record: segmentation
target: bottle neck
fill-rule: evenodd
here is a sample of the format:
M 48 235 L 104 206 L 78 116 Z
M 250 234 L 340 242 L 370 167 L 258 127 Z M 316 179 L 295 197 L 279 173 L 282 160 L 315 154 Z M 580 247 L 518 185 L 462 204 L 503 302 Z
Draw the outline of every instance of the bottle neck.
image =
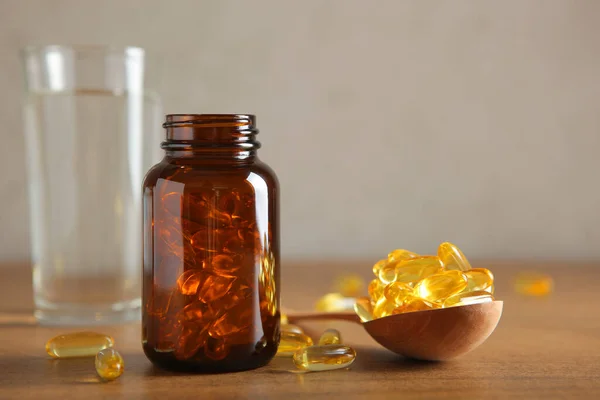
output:
M 163 126 L 166 130 L 166 140 L 160 145 L 165 151 L 167 159 L 184 159 L 188 161 L 219 163 L 244 163 L 253 162 L 261 145 L 256 139 L 258 132 L 255 126 L 255 119 L 254 115 L 232 114 L 172 114 L 166 116 L 166 120 Z

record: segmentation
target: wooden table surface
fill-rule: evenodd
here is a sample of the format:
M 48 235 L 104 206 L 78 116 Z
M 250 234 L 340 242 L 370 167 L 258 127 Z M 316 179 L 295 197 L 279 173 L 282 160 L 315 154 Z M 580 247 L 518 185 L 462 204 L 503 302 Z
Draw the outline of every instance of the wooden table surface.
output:
M 31 281 L 29 267 L 22 265 L 0 266 L 0 399 L 64 399 L 68 398 L 145 399 L 219 399 L 223 398 L 284 399 L 437 398 L 450 399 L 493 398 L 569 398 L 600 399 L 600 263 L 537 263 L 479 262 L 474 264 L 490 268 L 496 274 L 497 298 L 505 301 L 504 314 L 497 329 L 481 347 L 457 360 L 440 363 L 418 362 L 404 359 L 379 347 L 358 325 L 342 322 L 312 324 L 313 329 L 335 326 L 342 331 L 345 341 L 357 349 L 358 356 L 351 369 L 307 374 L 292 373 L 291 359 L 276 359 L 268 366 L 257 370 L 230 374 L 200 375 L 165 372 L 153 367 L 141 351 L 139 323 L 94 329 L 113 335 L 126 363 L 126 371 L 120 379 L 105 384 L 96 378 L 92 359 L 52 360 L 45 354 L 44 345 L 49 337 L 74 329 L 36 326 L 32 321 Z M 317 297 L 329 290 L 334 277 L 346 271 L 356 271 L 369 278 L 370 262 L 328 262 L 287 263 L 283 266 L 282 295 L 284 307 L 309 311 Z M 547 298 L 521 297 L 513 292 L 512 281 L 516 273 L 523 270 L 542 270 L 555 278 L 555 292 Z

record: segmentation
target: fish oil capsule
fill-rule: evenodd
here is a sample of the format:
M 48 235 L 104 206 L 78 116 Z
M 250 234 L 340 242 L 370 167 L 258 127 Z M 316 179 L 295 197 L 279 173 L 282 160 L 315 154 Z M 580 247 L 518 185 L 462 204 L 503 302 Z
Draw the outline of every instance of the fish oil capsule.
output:
M 494 278 L 492 273 L 488 269 L 482 268 L 475 268 L 463 272 L 467 278 L 467 286 L 464 292 L 485 291 L 493 295 L 494 289 Z
M 525 272 L 518 274 L 515 283 L 515 291 L 521 294 L 531 296 L 544 296 L 551 293 L 554 285 L 552 277 L 546 274 L 535 272 Z
M 303 329 L 296 325 L 290 324 L 281 324 L 280 329 L 283 332 L 291 332 L 300 334 L 304 334 L 304 333 Z
M 391 262 L 395 262 L 409 259 L 419 257 L 418 253 L 411 252 L 407 250 L 403 249 L 396 249 L 388 254 L 388 261 Z
M 355 299 L 343 296 L 339 293 L 329 293 L 324 296 L 316 302 L 315 308 L 317 311 L 326 312 L 336 312 L 352 310 L 354 305 Z
M 467 259 L 459 248 L 453 244 L 448 242 L 443 242 L 438 248 L 438 256 L 446 270 L 453 270 L 466 271 L 471 269 L 471 265 Z
M 359 317 L 362 322 L 367 322 L 373 320 L 373 309 L 370 298 L 365 297 L 361 297 L 356 300 L 354 307 L 354 311 Z
M 384 295 L 389 301 L 394 302 L 396 306 L 402 305 L 406 299 L 413 296 L 413 288 L 409 284 L 400 282 L 394 282 L 384 287 Z
M 396 307 L 395 302 L 388 300 L 384 295 L 376 302 L 373 311 L 373 316 L 376 318 L 380 318 L 385 317 L 391 315 Z
M 290 332 L 282 331 L 281 334 L 280 342 L 277 353 L 277 356 L 284 357 L 291 357 L 297 351 L 305 347 L 314 345 L 312 339 L 308 336 L 302 333 Z
M 375 263 L 372 269 L 374 275 L 377 277 L 379 276 L 379 271 L 388 264 L 388 260 L 380 260 L 376 263 Z
M 406 300 L 402 305 L 403 306 L 398 307 L 393 310 L 392 314 L 399 314 L 412 312 L 419 311 L 424 311 L 439 308 L 437 304 L 428 301 L 418 297 L 414 297 Z
M 46 350 L 49 355 L 54 358 L 90 357 L 94 356 L 101 350 L 114 346 L 114 341 L 112 337 L 100 333 L 92 332 L 77 332 L 74 333 L 59 335 L 50 339 L 46 344 Z
M 314 346 L 306 347 L 296 352 L 293 356 L 293 361 L 298 369 L 306 371 L 322 371 L 346 368 L 350 366 L 354 361 L 356 357 L 356 353 L 354 349 L 348 346 L 338 345 L 326 345 L 324 346 Z
M 355 297 L 359 295 L 363 292 L 365 285 L 365 281 L 361 276 L 354 274 L 347 275 L 341 276 L 336 280 L 335 286 L 335 290 L 341 294 L 346 297 Z
M 103 380 L 114 380 L 121 376 L 124 371 L 124 361 L 119 352 L 112 348 L 108 348 L 98 352 L 95 359 L 95 367 L 98 374 Z
M 439 258 L 435 256 L 423 256 L 402 261 L 397 264 L 395 270 L 395 277 L 394 281 L 404 283 L 413 284 L 426 277 L 441 272 L 442 270 L 442 266 Z
M 368 287 L 368 292 L 370 297 L 374 302 L 378 300 L 383 294 L 384 288 L 385 286 L 378 280 L 380 279 L 375 279 L 370 282 L 370 283 Z
M 321 336 L 318 341 L 318 345 L 331 345 L 340 344 L 342 343 L 341 336 L 340 332 L 338 330 L 334 329 L 327 329 Z
M 443 301 L 443 308 L 458 306 L 468 305 L 481 303 L 490 302 L 494 300 L 493 296 L 487 291 L 474 291 L 470 292 L 462 292 L 449 297 Z
M 388 263 L 378 271 L 378 275 L 377 275 L 379 280 L 383 285 L 387 285 L 395 281 L 396 279 L 395 269 L 396 267 L 396 263 Z
M 432 302 L 442 301 L 446 298 L 463 291 L 467 286 L 467 278 L 461 271 L 451 270 L 452 271 L 447 271 L 427 277 L 422 280 L 416 285 L 414 290 L 416 295 L 427 301 Z
M 288 318 L 286 314 L 282 312 L 280 314 L 280 323 L 283 324 L 288 324 Z

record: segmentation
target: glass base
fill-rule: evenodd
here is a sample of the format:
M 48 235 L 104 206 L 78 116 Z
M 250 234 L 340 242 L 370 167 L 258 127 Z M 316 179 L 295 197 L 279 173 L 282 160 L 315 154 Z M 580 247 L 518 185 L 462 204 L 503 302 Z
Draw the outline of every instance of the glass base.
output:
M 119 324 L 134 321 L 139 321 L 141 318 L 141 298 L 129 301 L 116 303 L 107 305 L 88 305 L 84 306 L 72 304 L 49 304 L 45 302 L 36 301 L 36 308 L 34 315 L 40 325 L 46 325 L 58 326 L 97 325 L 106 325 Z

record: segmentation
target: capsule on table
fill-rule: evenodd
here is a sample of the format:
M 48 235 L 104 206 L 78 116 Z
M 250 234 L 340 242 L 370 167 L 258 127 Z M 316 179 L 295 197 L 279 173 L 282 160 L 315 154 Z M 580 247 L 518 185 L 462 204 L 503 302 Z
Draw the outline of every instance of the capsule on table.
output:
M 112 347 L 115 344 L 113 338 L 104 334 L 93 332 L 78 332 L 55 336 L 46 342 L 46 350 L 49 355 L 54 358 L 94 357 L 100 350 Z
M 424 256 L 401 261 L 395 266 L 395 282 L 407 283 L 412 284 L 428 276 L 438 273 L 442 271 L 442 266 L 439 258 L 435 256 Z
M 443 301 L 443 308 L 468 305 L 481 303 L 490 302 L 494 300 L 493 296 L 487 291 L 474 291 L 470 292 L 462 292 L 449 297 Z
M 308 336 L 302 333 L 290 332 L 282 331 L 279 345 L 277 353 L 277 356 L 284 357 L 291 357 L 297 351 L 305 347 L 313 345 L 313 340 Z
M 296 352 L 293 356 L 294 363 L 298 369 L 306 371 L 322 371 L 346 368 L 350 366 L 354 361 L 356 357 L 356 352 L 350 346 L 336 345 L 327 345 L 323 346 L 314 346 L 306 347 Z
M 515 282 L 515 289 L 518 293 L 529 296 L 546 296 L 552 292 L 554 285 L 552 277 L 546 274 L 535 272 L 523 272 L 518 275 Z
M 342 343 L 341 336 L 340 332 L 338 330 L 334 329 L 326 329 L 320 337 L 318 343 L 318 345 L 329 345 L 340 344 Z
M 359 295 L 363 292 L 365 286 L 365 282 L 363 278 L 356 274 L 347 274 L 349 275 L 344 275 L 337 278 L 335 285 L 337 291 L 344 296 L 349 297 L 355 297 Z
M 304 333 L 303 329 L 296 325 L 292 324 L 281 324 L 280 328 L 281 332 L 291 332 L 300 334 L 304 334 Z
M 98 352 L 95 359 L 95 367 L 98 374 L 103 380 L 113 380 L 121 376 L 125 369 L 124 361 L 119 352 L 112 348 L 108 348 Z
M 453 244 L 448 242 L 443 242 L 438 248 L 438 256 L 441 262 L 446 270 L 453 270 L 466 271 L 471 269 L 471 265 L 465 256 L 462 252 L 457 246 Z
M 451 270 L 453 271 L 445 271 L 441 273 L 430 276 L 422 280 L 416 285 L 414 290 L 416 295 L 430 302 L 437 302 L 462 291 L 467 287 L 467 277 L 460 271 Z
M 346 297 L 338 293 L 329 293 L 320 298 L 315 305 L 315 310 L 323 312 L 333 312 L 348 311 L 353 309 L 355 298 Z
M 439 305 L 417 297 L 412 297 L 412 298 L 405 300 L 401 306 L 397 307 L 393 310 L 392 314 L 399 314 L 420 311 L 432 310 L 433 309 L 440 308 Z
M 354 307 L 355 312 L 359 317 L 362 322 L 367 322 L 373 320 L 373 309 L 370 298 L 365 297 L 357 298 Z
M 467 279 L 467 286 L 464 292 L 485 291 L 493 295 L 494 289 L 494 278 L 492 273 L 490 270 L 483 268 L 474 268 L 463 272 Z

